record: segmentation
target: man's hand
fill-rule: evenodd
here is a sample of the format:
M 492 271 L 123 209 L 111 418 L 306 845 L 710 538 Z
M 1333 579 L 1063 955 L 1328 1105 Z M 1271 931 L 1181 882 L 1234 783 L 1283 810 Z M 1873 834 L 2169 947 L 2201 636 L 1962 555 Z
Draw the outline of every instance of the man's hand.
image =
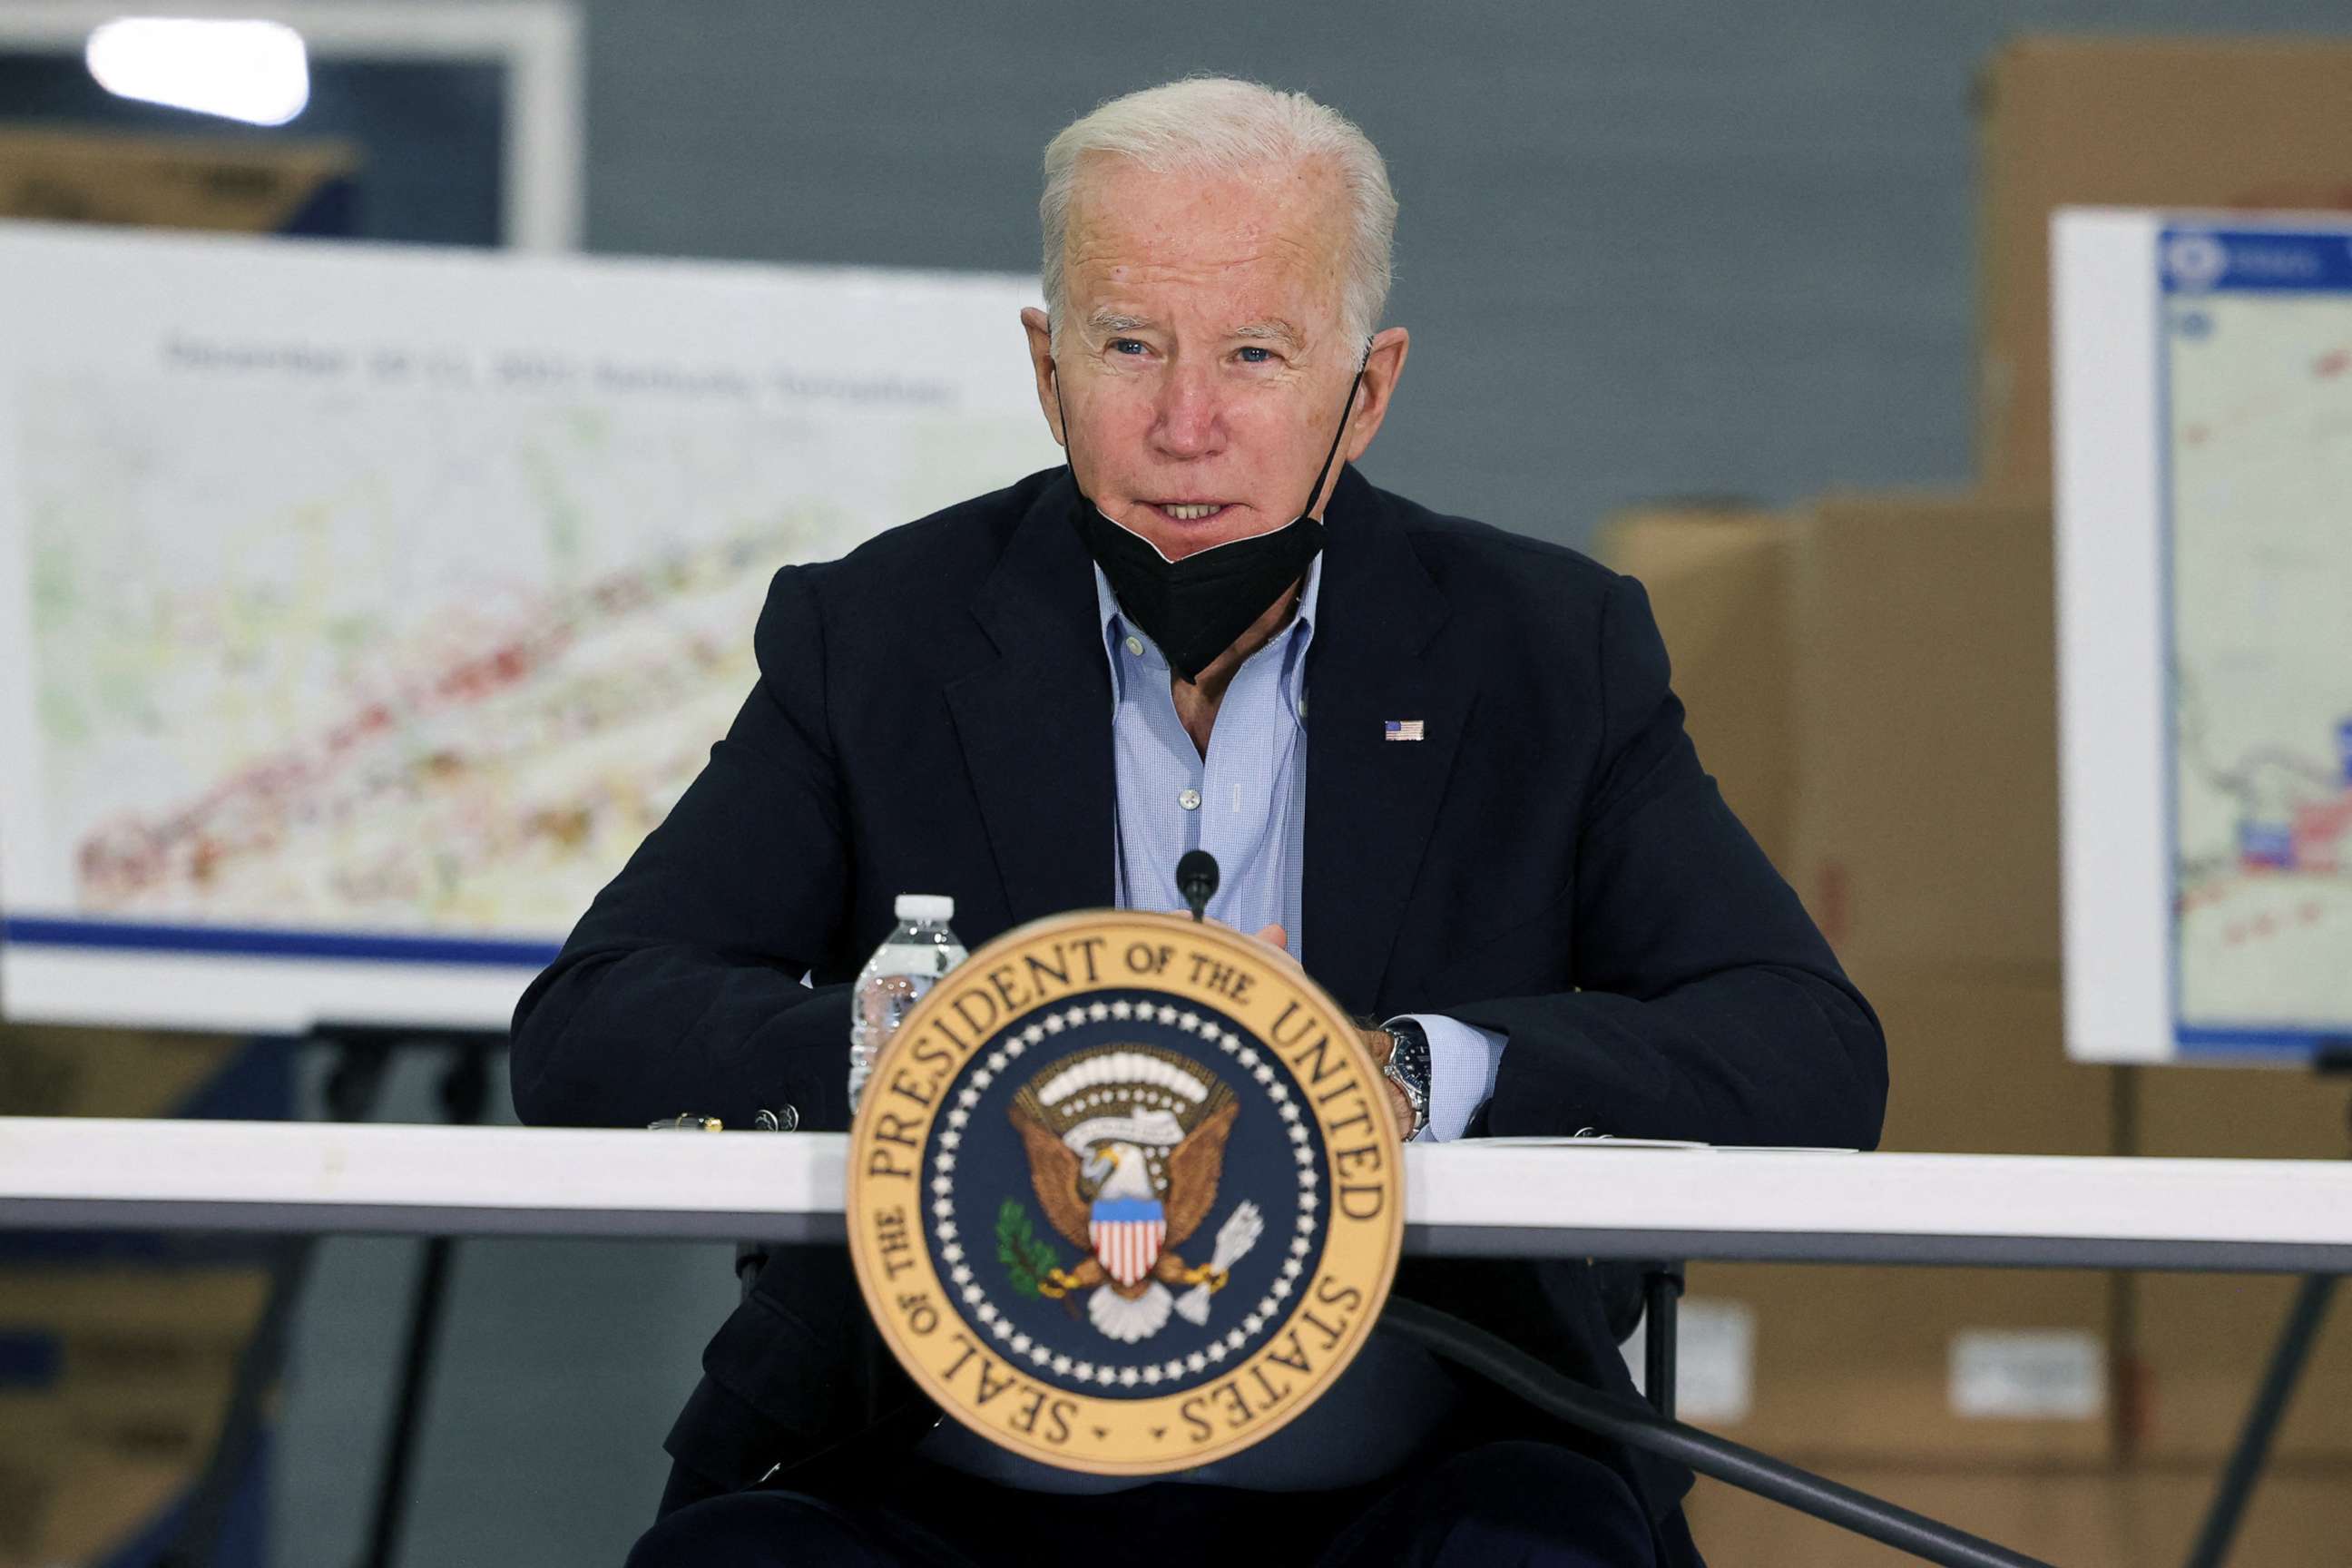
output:
M 1297 959 L 1289 953 L 1286 932 L 1284 927 L 1277 923 L 1268 925 L 1255 933 L 1254 939 L 1271 947 L 1296 967 L 1299 967 Z M 1229 930 L 1234 929 L 1212 917 L 1207 923 L 1223 926 Z
M 1385 1028 L 1359 1026 L 1365 1047 L 1378 1067 L 1384 1068 L 1394 1050 L 1397 1040 Z M 1414 1121 L 1413 1110 L 1402 1087 L 1392 1079 L 1384 1076 L 1381 1080 L 1390 1098 L 1401 1140 L 1406 1137 Z

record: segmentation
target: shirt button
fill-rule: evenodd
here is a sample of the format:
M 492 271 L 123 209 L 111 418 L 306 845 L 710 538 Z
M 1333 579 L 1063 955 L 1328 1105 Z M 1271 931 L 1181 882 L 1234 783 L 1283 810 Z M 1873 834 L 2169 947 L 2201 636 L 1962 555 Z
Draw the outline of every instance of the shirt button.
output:
M 1307 716 L 1307 699 L 1302 695 L 1298 701 L 1297 710 L 1298 717 L 1303 720 Z
M 1201 805 L 1202 797 L 1198 790 L 1188 787 L 1181 791 L 1179 796 L 1179 802 L 1181 808 L 1187 811 L 1197 810 Z
M 1124 646 L 1131 656 L 1140 657 L 1144 651 L 1143 645 L 1139 637 L 1131 635 L 1126 637 Z

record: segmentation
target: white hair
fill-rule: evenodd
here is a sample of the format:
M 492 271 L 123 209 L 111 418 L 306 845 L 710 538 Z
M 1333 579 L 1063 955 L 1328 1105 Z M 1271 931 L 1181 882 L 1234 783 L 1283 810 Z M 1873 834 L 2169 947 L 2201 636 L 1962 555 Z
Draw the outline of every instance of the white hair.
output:
M 1397 205 L 1381 154 L 1354 122 L 1307 96 L 1235 79 L 1198 77 L 1144 89 L 1108 100 L 1060 132 L 1045 148 L 1040 213 L 1043 234 L 1042 282 L 1055 340 L 1058 342 L 1066 306 L 1064 258 L 1070 205 L 1086 157 L 1097 154 L 1129 159 L 1155 173 L 1194 172 L 1231 174 L 1270 165 L 1324 160 L 1341 178 L 1349 216 L 1341 325 L 1358 345 L 1370 337 L 1381 315 L 1392 277 L 1391 253 Z

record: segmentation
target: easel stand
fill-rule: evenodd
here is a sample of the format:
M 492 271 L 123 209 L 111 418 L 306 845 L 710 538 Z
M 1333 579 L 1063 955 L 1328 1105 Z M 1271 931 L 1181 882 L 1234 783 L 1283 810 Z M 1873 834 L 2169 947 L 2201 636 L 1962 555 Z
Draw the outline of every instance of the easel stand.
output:
M 2246 1506 L 2267 1462 L 2269 1450 L 2294 1394 L 2328 1309 L 2337 1279 L 2333 1275 L 2309 1275 L 2302 1280 L 2189 1557 L 2188 1568 L 2220 1568 L 2226 1561 Z M 2315 1068 L 2322 1077 L 2340 1080 L 2352 1076 L 2352 1046 L 2332 1044 L 2315 1058 Z
M 173 1543 L 159 1559 L 160 1568 L 212 1568 L 233 1497 L 257 1450 L 266 1405 L 283 1372 L 293 1312 L 315 1256 L 318 1237 L 303 1237 L 279 1244 L 270 1266 L 270 1283 L 261 1320 L 241 1355 L 224 1425 Z M 478 1125 L 486 1112 L 491 1060 L 508 1043 L 504 1033 L 429 1034 L 363 1026 L 323 1026 L 301 1043 L 329 1048 L 335 1056 L 325 1087 L 326 1120 L 341 1123 L 368 1121 L 396 1053 L 423 1049 L 446 1056 L 438 1091 L 443 1116 L 450 1125 Z M 426 1237 L 420 1268 L 410 1296 L 391 1433 L 381 1466 L 361 1568 L 390 1568 L 397 1556 L 425 1400 L 438 1342 L 454 1242 L 448 1236 Z

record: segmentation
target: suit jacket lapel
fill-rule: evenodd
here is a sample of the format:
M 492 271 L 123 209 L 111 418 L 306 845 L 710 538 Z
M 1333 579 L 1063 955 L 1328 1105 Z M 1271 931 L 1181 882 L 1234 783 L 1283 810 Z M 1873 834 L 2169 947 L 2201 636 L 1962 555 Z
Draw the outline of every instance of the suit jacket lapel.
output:
M 1113 900 L 1114 798 L 1110 684 L 1089 561 L 1067 516 L 1074 491 L 1066 475 L 1045 489 L 1015 528 L 999 563 L 974 602 L 973 612 L 1000 654 L 998 661 L 949 685 L 946 693 L 1013 924 L 1075 908 L 1110 906 Z
M 1351 1012 L 1373 1011 L 1475 692 L 1475 673 L 1458 627 L 1449 635 L 1447 601 L 1418 561 L 1379 495 L 1352 468 L 1345 469 L 1327 515 L 1330 529 L 1308 668 L 1308 730 L 1302 949 L 1309 972 Z M 1390 721 L 1421 725 L 1419 741 L 1387 738 Z

